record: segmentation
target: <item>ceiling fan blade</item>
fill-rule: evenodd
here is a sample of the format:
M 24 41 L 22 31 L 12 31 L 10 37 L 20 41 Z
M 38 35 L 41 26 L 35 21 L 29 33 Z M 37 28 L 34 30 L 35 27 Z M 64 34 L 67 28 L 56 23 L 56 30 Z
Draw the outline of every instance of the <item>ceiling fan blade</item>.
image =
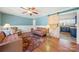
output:
M 37 12 L 33 12 L 33 13 L 38 14 Z
M 32 6 L 32 10 L 35 10 L 37 8 L 33 7 Z
M 28 12 L 26 12 L 21 13 L 24 14 Z
M 23 7 L 19 7 L 22 9 L 27 10 L 27 9 Z

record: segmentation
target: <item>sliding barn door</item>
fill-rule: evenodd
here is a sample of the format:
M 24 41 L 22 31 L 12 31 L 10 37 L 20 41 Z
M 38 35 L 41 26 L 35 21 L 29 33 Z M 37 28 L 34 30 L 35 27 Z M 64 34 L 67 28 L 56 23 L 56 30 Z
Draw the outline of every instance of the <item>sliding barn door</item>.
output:
M 79 11 L 77 11 L 77 44 L 79 44 Z
M 52 36 L 57 37 L 55 38 L 59 38 L 60 29 L 59 26 L 59 15 L 57 13 L 56 15 L 52 15 L 48 16 L 48 22 L 49 28 L 49 32 L 51 35 Z

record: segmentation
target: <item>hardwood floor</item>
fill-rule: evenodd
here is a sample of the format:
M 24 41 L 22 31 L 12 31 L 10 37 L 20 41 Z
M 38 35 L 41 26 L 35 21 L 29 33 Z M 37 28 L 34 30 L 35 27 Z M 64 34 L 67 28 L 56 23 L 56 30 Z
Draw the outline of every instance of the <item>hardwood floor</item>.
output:
M 75 40 L 71 39 L 60 39 L 62 38 L 58 39 L 53 37 L 47 37 L 45 42 L 41 44 L 38 48 L 37 48 L 32 52 L 74 52 L 79 51 L 79 45 L 77 45 Z

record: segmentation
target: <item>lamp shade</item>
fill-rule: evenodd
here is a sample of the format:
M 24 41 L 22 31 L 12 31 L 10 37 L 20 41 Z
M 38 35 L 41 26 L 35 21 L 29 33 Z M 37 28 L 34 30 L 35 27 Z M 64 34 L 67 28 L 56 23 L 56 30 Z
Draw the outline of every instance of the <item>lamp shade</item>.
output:
M 45 26 L 48 28 L 50 28 L 50 25 Z
M 6 24 L 2 27 L 5 28 L 10 28 L 12 26 L 10 24 Z

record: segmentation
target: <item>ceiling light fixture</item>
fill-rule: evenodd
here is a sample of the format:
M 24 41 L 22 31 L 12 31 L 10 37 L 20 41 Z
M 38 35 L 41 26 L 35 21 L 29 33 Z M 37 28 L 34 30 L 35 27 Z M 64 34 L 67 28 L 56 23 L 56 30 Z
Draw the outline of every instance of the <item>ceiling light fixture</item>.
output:
M 38 14 L 38 12 L 36 8 L 34 7 L 27 8 L 23 7 L 20 8 L 24 10 L 23 14 L 29 13 L 30 17 L 31 16 L 35 14 Z
M 32 12 L 28 10 L 27 12 L 29 13 L 33 13 Z

